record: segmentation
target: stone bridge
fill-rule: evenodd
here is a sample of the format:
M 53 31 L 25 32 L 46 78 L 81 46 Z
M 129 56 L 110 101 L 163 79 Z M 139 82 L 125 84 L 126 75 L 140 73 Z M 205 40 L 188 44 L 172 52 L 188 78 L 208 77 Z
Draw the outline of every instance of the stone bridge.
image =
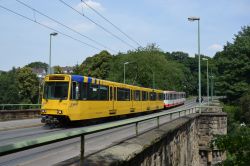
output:
M 227 133 L 227 117 L 226 113 L 222 112 L 222 108 L 216 105 L 214 108 L 208 109 L 200 114 L 193 114 L 174 120 L 155 129 L 144 133 L 134 138 L 121 142 L 116 145 L 101 151 L 85 158 L 84 165 L 105 166 L 138 166 L 136 165 L 145 166 L 165 166 L 169 165 L 178 166 L 202 166 L 213 165 L 225 159 L 226 154 L 217 149 L 210 149 L 210 142 L 214 137 L 216 135 L 222 135 Z M 56 165 L 79 165 L 79 157 L 76 157 L 58 164 Z

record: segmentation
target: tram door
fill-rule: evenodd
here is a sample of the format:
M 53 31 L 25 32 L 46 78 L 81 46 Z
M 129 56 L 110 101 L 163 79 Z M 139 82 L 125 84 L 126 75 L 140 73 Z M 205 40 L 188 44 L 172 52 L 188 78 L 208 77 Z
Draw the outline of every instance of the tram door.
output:
M 130 99 L 131 103 L 130 101 L 131 105 L 130 108 L 130 112 L 135 112 L 134 101 L 134 90 L 131 89 L 130 92 Z
M 116 104 L 117 98 L 117 87 L 114 87 L 113 85 L 111 86 L 110 87 L 110 96 L 111 106 L 109 112 L 110 115 L 116 115 L 117 110 L 116 106 L 117 108 Z

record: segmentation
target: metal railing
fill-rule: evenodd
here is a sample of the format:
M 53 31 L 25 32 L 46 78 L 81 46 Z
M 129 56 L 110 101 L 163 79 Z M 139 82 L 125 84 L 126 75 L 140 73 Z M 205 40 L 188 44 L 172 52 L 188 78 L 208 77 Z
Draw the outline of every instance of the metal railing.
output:
M 80 162 L 83 163 L 84 158 L 84 154 L 85 146 L 84 148 L 85 140 L 85 135 L 102 131 L 109 129 L 120 127 L 128 125 L 135 124 L 135 132 L 137 137 L 139 133 L 138 128 L 138 124 L 141 122 L 149 120 L 156 119 L 157 123 L 156 127 L 160 127 L 160 118 L 167 116 L 169 116 L 170 121 L 177 118 L 191 114 L 196 113 L 201 113 L 201 109 L 206 109 L 206 106 L 201 107 L 203 108 L 197 107 L 193 107 L 174 111 L 170 112 L 166 111 L 139 117 L 116 121 L 103 124 L 75 129 L 71 131 L 66 132 L 56 133 L 25 141 L 18 142 L 2 146 L 0 146 L 0 156 L 6 155 L 17 152 L 37 147 L 53 143 L 70 139 L 77 137 L 81 137 L 81 143 Z
M 16 110 L 31 109 L 39 109 L 41 108 L 41 104 L 0 104 L 0 110 Z

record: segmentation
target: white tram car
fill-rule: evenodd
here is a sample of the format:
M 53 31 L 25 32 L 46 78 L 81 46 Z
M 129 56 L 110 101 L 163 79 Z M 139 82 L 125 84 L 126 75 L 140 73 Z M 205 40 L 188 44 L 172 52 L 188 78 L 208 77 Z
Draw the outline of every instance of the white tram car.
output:
M 164 108 L 168 108 L 177 106 L 182 105 L 184 104 L 186 100 L 186 96 L 185 92 L 168 91 L 164 91 Z

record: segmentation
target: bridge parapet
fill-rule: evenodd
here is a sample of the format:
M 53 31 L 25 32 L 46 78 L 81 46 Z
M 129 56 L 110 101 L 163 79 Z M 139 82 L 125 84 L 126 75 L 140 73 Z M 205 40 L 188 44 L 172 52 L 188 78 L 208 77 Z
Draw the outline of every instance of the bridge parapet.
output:
M 104 166 L 117 165 L 127 166 L 134 165 L 148 166 L 155 165 L 155 166 L 162 165 L 169 165 L 202 166 L 213 165 L 225 159 L 225 153 L 222 153 L 219 149 L 210 149 L 210 142 L 214 137 L 216 135 L 227 134 L 227 114 L 221 111 L 221 107 L 215 108 L 214 107 L 210 113 L 209 108 L 200 114 L 191 114 L 174 120 L 155 129 L 140 135 L 135 138 L 130 139 L 85 158 L 84 165 L 93 165 L 95 166 L 100 165 Z M 79 156 L 70 160 L 57 164 L 60 165 L 75 165 L 79 164 Z
M 22 110 L 0 110 L 0 121 L 16 120 L 25 119 L 39 118 L 40 116 L 40 109 L 26 109 Z
M 16 120 L 25 119 L 39 118 L 40 116 L 40 112 L 41 104 L 0 104 L 0 121 Z

